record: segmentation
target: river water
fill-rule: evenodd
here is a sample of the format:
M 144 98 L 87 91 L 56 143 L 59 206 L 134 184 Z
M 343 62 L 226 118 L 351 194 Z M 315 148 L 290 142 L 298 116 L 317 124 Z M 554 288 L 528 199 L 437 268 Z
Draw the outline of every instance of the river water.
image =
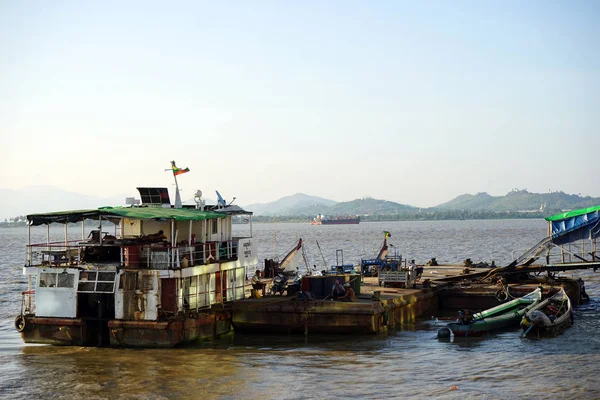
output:
M 376 336 L 288 336 L 231 334 L 219 340 L 178 349 L 115 349 L 24 345 L 13 327 L 13 321 L 20 308 L 20 292 L 26 289 L 26 278 L 22 275 L 27 237 L 26 228 L 0 229 L 0 396 L 4 398 L 126 399 L 225 399 L 388 398 L 583 399 L 600 398 L 600 370 L 599 305 L 600 279 L 591 271 L 578 272 L 576 276 L 583 277 L 592 300 L 575 311 L 575 325 L 556 338 L 521 339 L 518 330 L 501 333 L 482 338 L 458 339 L 453 342 L 436 340 L 436 333 L 441 323 L 428 316 L 399 330 Z M 320 266 L 336 263 L 336 250 L 342 249 L 345 263 L 358 263 L 361 257 L 375 257 L 386 230 L 392 233 L 390 251 L 423 263 L 435 256 L 440 263 L 461 263 L 466 258 L 504 265 L 512 259 L 511 252 L 532 246 L 545 236 L 547 227 L 543 220 L 494 220 L 486 221 L 371 222 L 345 226 L 311 226 L 307 224 L 253 224 L 253 232 L 260 259 L 282 256 L 302 237 L 305 241 L 309 263 Z M 45 242 L 45 229 L 32 229 L 32 241 Z M 64 237 L 64 230 L 59 227 L 50 230 L 57 241 Z M 242 233 L 249 232 L 249 225 L 235 225 L 234 229 Z M 315 242 L 320 244 L 322 256 Z

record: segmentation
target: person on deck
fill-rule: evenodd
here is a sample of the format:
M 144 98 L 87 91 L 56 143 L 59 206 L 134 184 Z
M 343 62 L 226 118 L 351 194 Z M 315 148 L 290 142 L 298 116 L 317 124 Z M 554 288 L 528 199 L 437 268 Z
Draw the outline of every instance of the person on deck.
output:
M 266 284 L 261 282 L 260 279 L 260 270 L 257 269 L 251 280 L 253 291 L 253 297 L 257 298 L 261 298 L 262 296 L 262 292 Z
M 167 238 L 164 234 L 163 230 L 159 230 L 159 232 L 152 234 L 146 235 L 145 238 L 146 240 L 155 241 L 162 241 L 167 240 Z
M 356 301 L 356 296 L 354 291 L 348 282 L 343 285 L 344 289 L 345 287 L 345 292 L 344 296 L 341 297 L 340 300 L 346 302 L 352 302 Z
M 345 295 L 346 290 L 344 288 L 341 284 L 340 281 L 336 279 L 334 285 L 332 286 L 331 295 L 330 295 L 333 300 L 335 300 Z

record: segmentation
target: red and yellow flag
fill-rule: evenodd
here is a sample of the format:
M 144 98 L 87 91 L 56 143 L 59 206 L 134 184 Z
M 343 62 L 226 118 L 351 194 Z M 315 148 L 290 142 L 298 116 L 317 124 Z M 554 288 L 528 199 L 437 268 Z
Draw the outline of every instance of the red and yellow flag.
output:
M 187 168 L 181 169 L 176 166 L 175 161 L 171 161 L 173 174 L 176 176 L 184 173 L 189 172 L 189 168 Z

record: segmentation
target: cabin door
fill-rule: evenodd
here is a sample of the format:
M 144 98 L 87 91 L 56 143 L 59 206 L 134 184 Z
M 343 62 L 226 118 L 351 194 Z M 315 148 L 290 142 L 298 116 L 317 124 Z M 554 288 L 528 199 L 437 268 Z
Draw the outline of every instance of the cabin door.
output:
M 161 306 L 162 310 L 172 313 L 177 313 L 178 309 L 177 301 L 178 295 L 177 278 L 167 278 L 165 279 L 161 279 Z
M 110 332 L 108 326 L 108 321 L 115 318 L 115 311 L 114 294 L 110 293 L 78 293 L 77 298 L 77 311 L 78 317 L 82 319 L 83 327 L 83 344 L 91 346 L 110 346 Z

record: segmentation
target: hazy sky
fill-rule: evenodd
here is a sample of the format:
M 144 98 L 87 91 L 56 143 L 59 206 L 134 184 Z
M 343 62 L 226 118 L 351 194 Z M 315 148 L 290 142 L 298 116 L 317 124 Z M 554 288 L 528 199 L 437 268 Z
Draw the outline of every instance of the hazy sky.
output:
M 541 193 L 552 189 L 600 197 L 598 152 L 600 111 L 600 3 L 596 1 L 435 2 L 365 1 L 305 1 L 173 2 L 129 1 L 17 2 L 0 0 L 0 188 L 19 188 L 32 185 L 50 185 L 90 195 L 128 194 L 138 185 L 171 185 L 173 175 L 163 171 L 172 160 L 192 171 L 179 177 L 185 199 L 198 188 L 211 195 L 217 188 L 227 199 L 236 196 L 239 204 L 272 201 L 296 191 L 342 201 L 368 196 L 419 206 L 434 206 L 463 193 L 485 192 L 501 196 L 515 187 Z

